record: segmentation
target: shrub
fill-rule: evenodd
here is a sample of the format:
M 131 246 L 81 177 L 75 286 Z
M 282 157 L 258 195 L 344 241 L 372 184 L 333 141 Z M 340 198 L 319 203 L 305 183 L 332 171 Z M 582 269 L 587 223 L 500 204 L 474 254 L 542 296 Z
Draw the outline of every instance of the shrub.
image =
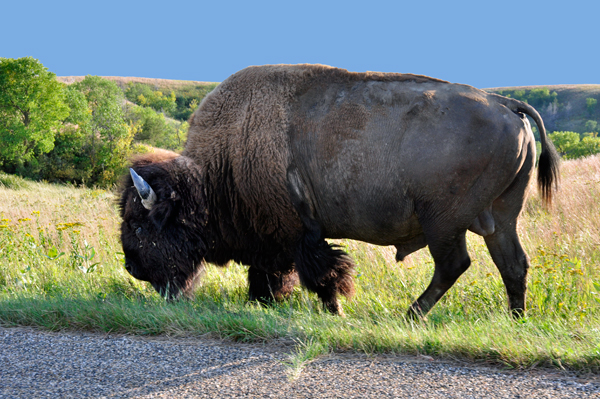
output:
M 176 151 L 182 150 L 187 138 L 187 130 L 188 126 L 187 122 L 180 122 L 172 119 L 166 118 L 163 114 L 155 112 L 152 108 L 137 106 L 128 106 L 127 117 L 135 130 L 134 140 L 153 146 Z
M 597 137 L 597 133 L 585 133 L 582 140 L 577 132 L 560 131 L 558 132 L 553 132 L 549 137 L 562 157 L 566 159 L 575 159 L 600 153 L 600 138 Z

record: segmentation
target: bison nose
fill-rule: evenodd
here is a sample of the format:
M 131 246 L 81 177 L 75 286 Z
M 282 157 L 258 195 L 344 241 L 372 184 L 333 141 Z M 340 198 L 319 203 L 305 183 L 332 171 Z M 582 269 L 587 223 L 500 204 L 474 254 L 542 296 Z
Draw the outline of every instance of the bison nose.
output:
M 132 267 L 131 263 L 127 260 L 126 260 L 124 265 L 126 270 L 131 274 L 132 274 L 133 267 Z

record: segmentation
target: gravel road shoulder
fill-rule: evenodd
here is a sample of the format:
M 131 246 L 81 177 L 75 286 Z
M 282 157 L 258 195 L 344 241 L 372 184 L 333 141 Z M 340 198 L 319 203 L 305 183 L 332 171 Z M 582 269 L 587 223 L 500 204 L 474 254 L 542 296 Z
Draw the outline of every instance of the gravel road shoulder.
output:
M 536 398 L 600 398 L 600 379 L 596 376 L 584 378 L 552 371 L 505 371 L 494 368 L 420 358 L 390 356 L 370 358 L 358 355 L 334 355 L 319 359 L 307 365 L 294 379 L 285 364 L 293 348 L 282 346 L 245 345 L 205 339 L 144 338 L 129 336 L 70 332 L 52 333 L 23 328 L 0 328 L 0 398 L 206 398 L 226 397 L 231 398 L 269 397 L 276 398 Z

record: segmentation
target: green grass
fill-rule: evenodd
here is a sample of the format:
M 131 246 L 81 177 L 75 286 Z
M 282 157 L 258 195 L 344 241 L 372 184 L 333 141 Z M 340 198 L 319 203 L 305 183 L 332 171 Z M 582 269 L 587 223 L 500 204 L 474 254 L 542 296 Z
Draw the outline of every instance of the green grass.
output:
M 26 180 L 14 175 L 7 174 L 0 172 L 0 187 L 4 188 L 13 189 L 20 189 L 27 188 L 28 184 L 27 180 Z
M 11 185 L 0 184 L 0 324 L 6 326 L 32 326 L 52 330 L 82 330 L 146 335 L 209 336 L 244 342 L 287 342 L 297 345 L 289 366 L 296 370 L 316 356 L 333 351 L 355 351 L 367 353 L 425 354 L 439 358 L 456 358 L 522 368 L 547 366 L 600 373 L 600 212 L 597 207 L 600 199 L 600 157 L 565 163 L 562 189 L 551 212 L 541 209 L 537 195 L 532 195 L 518 229 L 531 260 L 526 317 L 519 321 L 509 318 L 503 284 L 481 238 L 469 233 L 468 243 L 473 265 L 432 310 L 426 321 L 414 322 L 404 317 L 409 306 L 423 291 L 431 278 L 433 262 L 426 249 L 413 254 L 403 263 L 395 263 L 393 248 L 373 246 L 348 240 L 338 241 L 356 261 L 356 296 L 342 300 L 346 319 L 324 313 L 316 296 L 297 286 L 290 299 L 269 308 L 247 302 L 246 267 L 234 263 L 225 269 L 208 265 L 201 285 L 190 300 L 167 303 L 147 284 L 131 278 L 124 269 L 118 233 L 119 221 L 112 192 L 21 181 L 13 176 Z

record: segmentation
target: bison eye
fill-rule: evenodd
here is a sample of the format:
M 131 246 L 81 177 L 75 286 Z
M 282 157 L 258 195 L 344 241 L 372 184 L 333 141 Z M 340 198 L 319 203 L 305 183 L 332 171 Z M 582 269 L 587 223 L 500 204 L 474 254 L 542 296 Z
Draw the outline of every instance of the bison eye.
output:
M 142 228 L 140 227 L 138 227 L 135 231 L 136 236 L 140 237 L 138 236 L 140 236 L 142 232 Z

